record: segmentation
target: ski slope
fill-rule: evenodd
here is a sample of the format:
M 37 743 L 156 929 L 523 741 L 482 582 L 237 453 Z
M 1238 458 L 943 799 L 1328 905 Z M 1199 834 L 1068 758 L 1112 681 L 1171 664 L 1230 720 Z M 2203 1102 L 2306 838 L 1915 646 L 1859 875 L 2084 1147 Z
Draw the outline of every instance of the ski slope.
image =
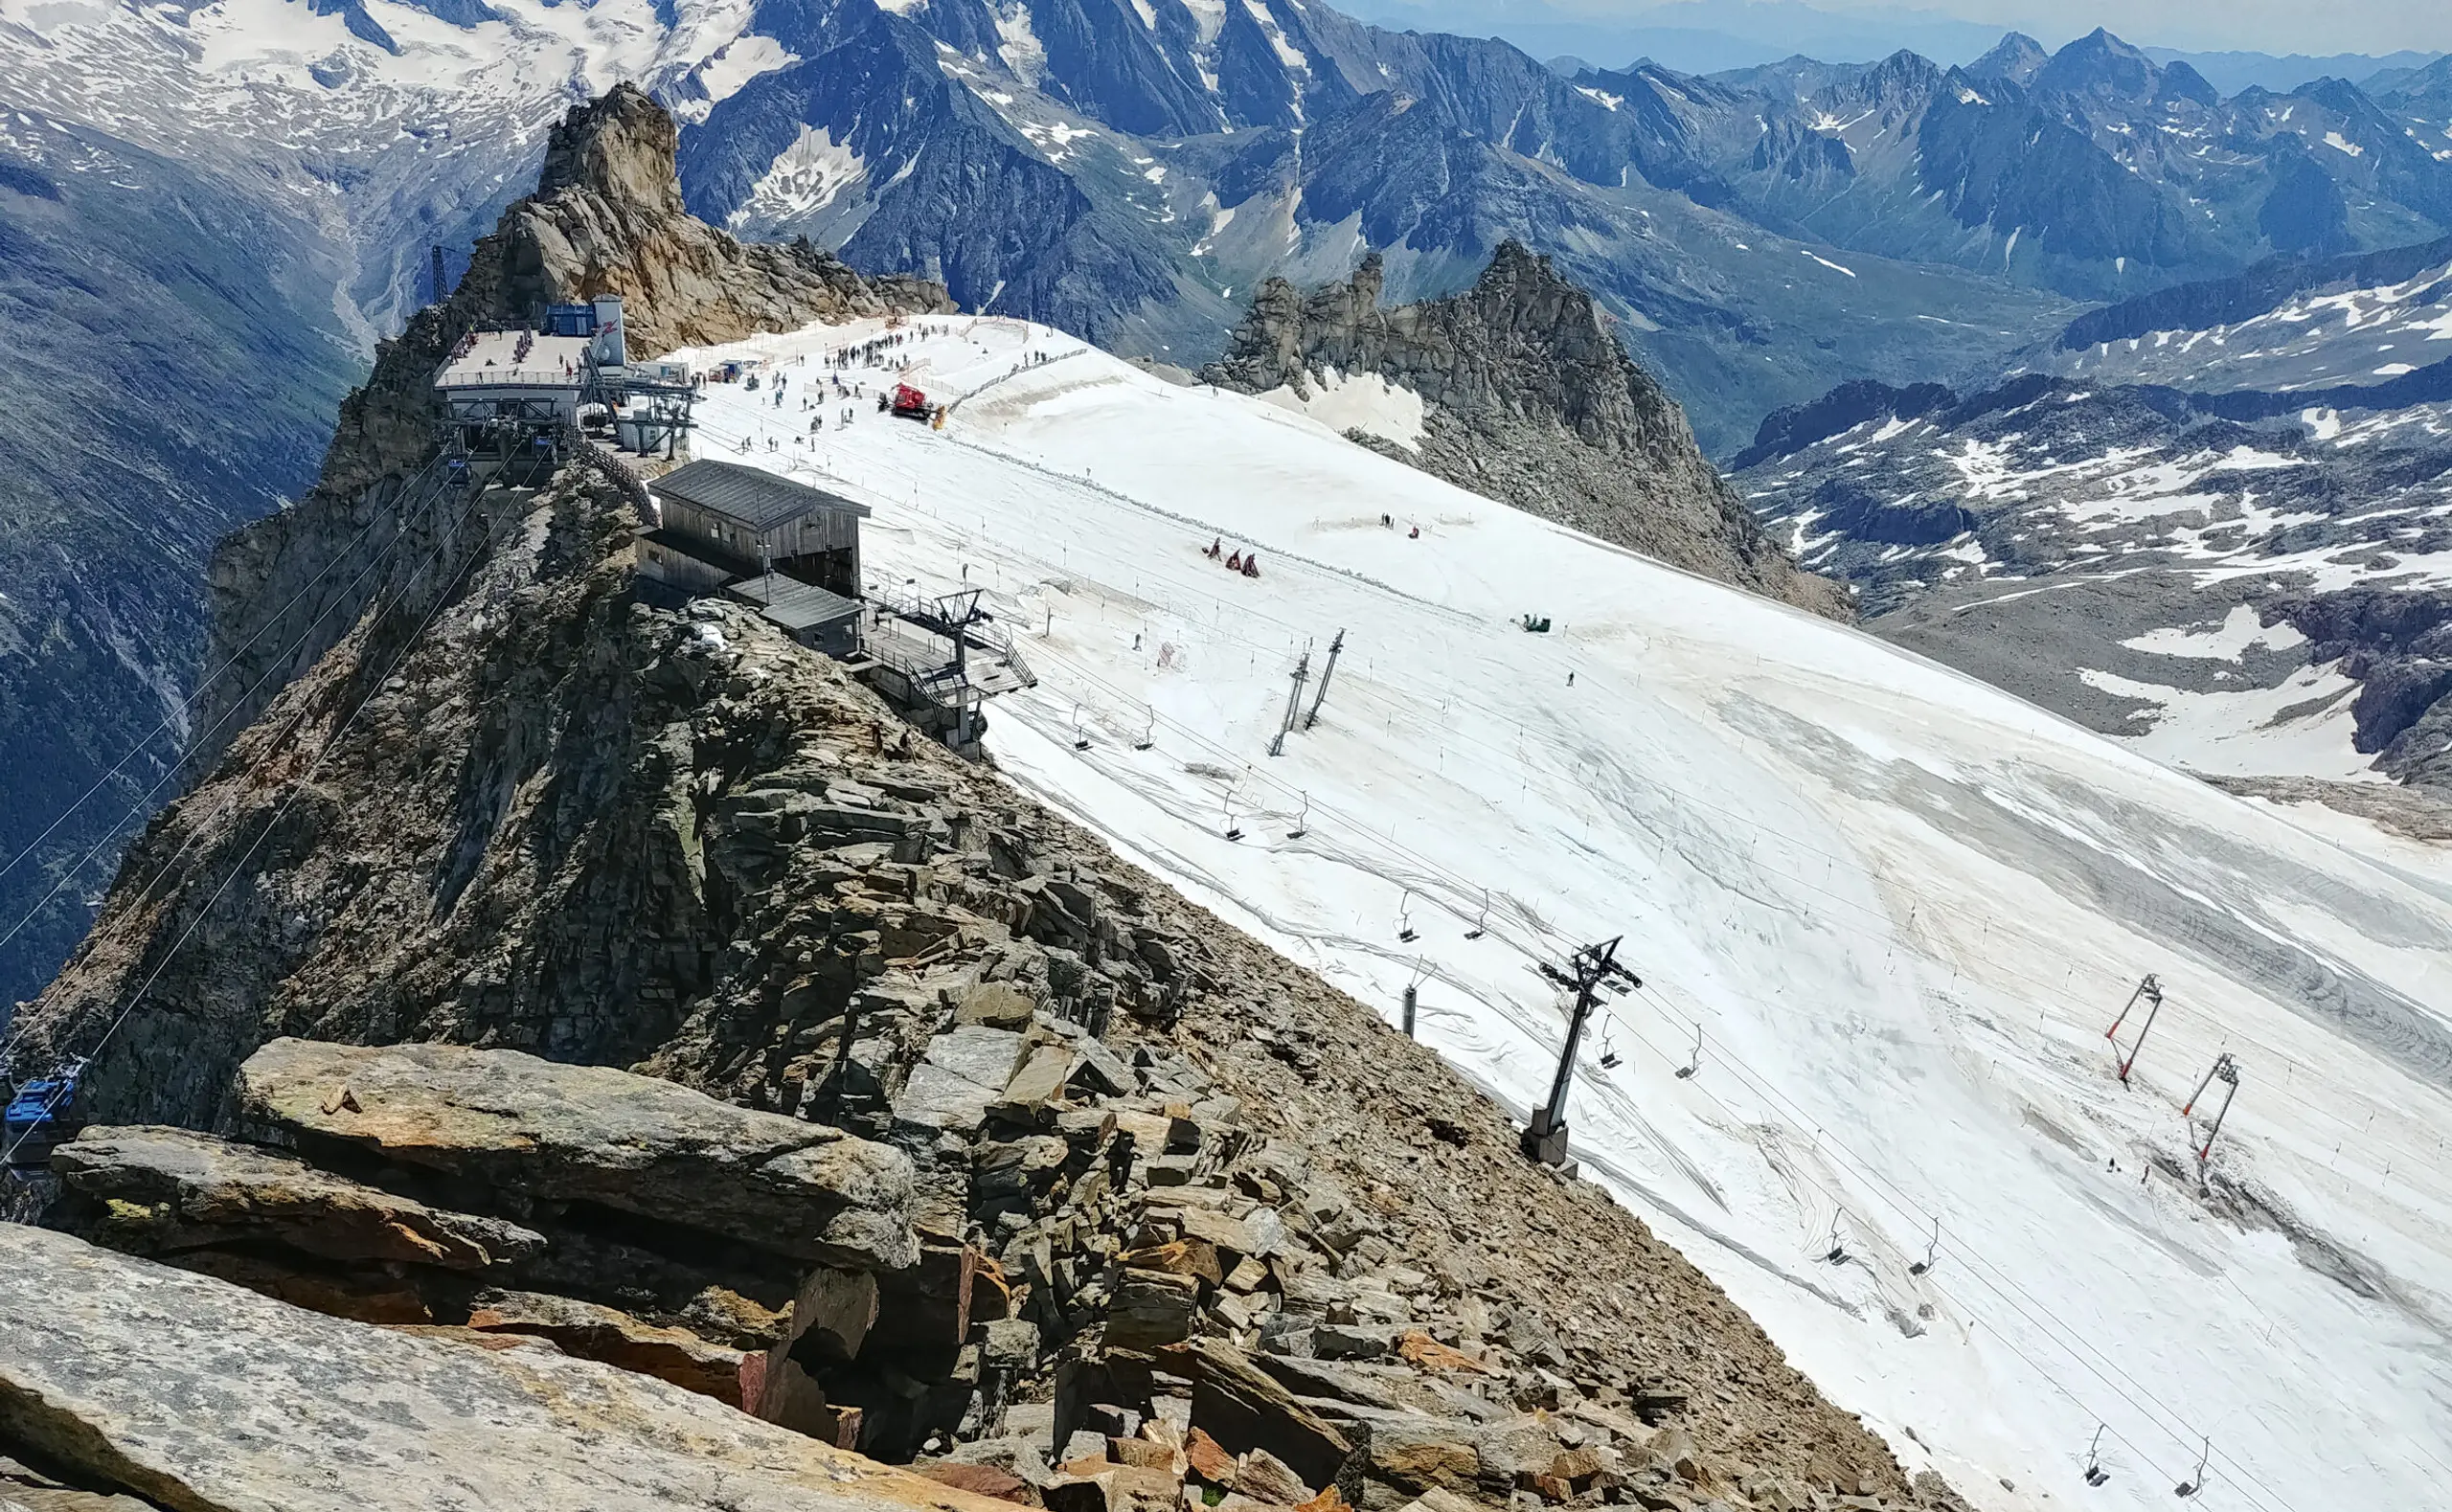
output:
M 864 553 L 873 582 L 984 589 L 1042 681 L 990 706 L 989 748 L 1012 779 L 1110 837 L 1121 851 L 1387 1013 L 1420 981 L 1419 1034 L 1507 1103 L 1527 1108 L 1546 1090 L 1565 1015 L 1536 965 L 1610 936 L 1643 979 L 1587 1034 L 1569 1114 L 1577 1158 L 1735 1296 L 1827 1392 L 1987 1509 L 2166 1507 L 2206 1456 L 2199 1505 L 2273 1511 L 2446 1505 L 2452 1476 L 2452 1183 L 2441 1142 L 2452 1124 L 2452 869 L 2237 801 L 1983 685 L 1863 635 L 1619 551 L 1418 474 L 1276 404 L 1163 382 L 1053 331 L 957 318 L 903 348 L 934 398 L 960 397 L 942 432 L 875 415 L 871 398 L 801 407 L 830 349 L 877 334 L 875 324 L 770 337 L 689 355 L 765 358 L 787 389 L 709 388 L 698 452 L 792 472 L 874 505 Z M 2203 1189 L 2183 1100 L 2223 1049 L 2242 1073 Z M 2169 990 L 2124 1088 L 2104 1030 L 2147 971 Z M 1313 690 L 1337 631 L 1346 638 L 1317 722 L 1267 756 L 1305 647 Z M 1235 576 L 1202 553 L 1213 539 L 1260 553 L 1260 577 Z M 2099 1427 L 2105 1485 L 2081 1478 Z

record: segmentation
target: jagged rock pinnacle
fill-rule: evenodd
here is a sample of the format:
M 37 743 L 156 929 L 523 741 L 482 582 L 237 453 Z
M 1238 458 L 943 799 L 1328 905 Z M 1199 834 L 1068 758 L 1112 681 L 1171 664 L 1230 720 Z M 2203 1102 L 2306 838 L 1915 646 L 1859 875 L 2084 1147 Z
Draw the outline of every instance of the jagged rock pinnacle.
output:
M 534 197 L 549 198 L 567 189 L 578 189 L 670 214 L 683 212 L 675 165 L 678 132 L 670 116 L 636 85 L 624 80 L 595 102 L 577 107 L 551 130 Z
M 1502 242 L 1470 290 L 1416 305 L 1383 306 L 1385 270 L 1378 252 L 1369 253 L 1349 280 L 1304 294 L 1280 278 L 1264 282 L 1224 356 L 1203 375 L 1210 381 L 1254 394 L 1284 387 L 1305 400 L 1318 381 L 1373 372 L 1422 396 L 1427 425 L 1417 446 L 1399 446 L 1356 431 L 1354 438 L 1465 488 L 1721 580 L 1843 619 L 1851 613 L 1844 589 L 1802 572 L 1766 536 L 1698 449 L 1681 410 L 1616 340 L 1590 294 L 1558 273 L 1548 259 L 1511 239 Z

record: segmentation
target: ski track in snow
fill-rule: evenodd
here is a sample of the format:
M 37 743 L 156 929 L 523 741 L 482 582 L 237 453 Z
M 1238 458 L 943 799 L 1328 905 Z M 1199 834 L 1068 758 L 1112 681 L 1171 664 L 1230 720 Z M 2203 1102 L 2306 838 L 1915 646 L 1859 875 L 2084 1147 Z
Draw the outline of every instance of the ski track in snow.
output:
M 1011 780 L 1109 837 L 1121 852 L 1394 1019 L 1403 985 L 1421 978 L 1419 1033 L 1508 1106 L 1526 1109 L 1547 1089 L 1564 1013 L 1534 962 L 1617 934 L 1646 988 L 1607 1000 L 1580 1060 L 1569 1123 L 1584 1166 L 1721 1283 L 1828 1393 L 1986 1509 L 2164 1507 L 2210 1437 L 2208 1506 L 2303 1511 L 2440 1505 L 2452 1466 L 2452 1227 L 2441 1130 L 2452 1122 L 2452 891 L 2370 831 L 2239 801 L 1981 684 L 1847 628 L 1674 571 L 1445 485 L 1260 399 L 1168 384 L 1042 327 L 957 317 L 910 343 L 935 397 L 963 398 L 942 433 L 856 410 L 809 444 L 801 399 L 830 348 L 878 333 L 875 322 L 718 348 L 781 363 L 787 399 L 711 386 L 699 452 L 791 472 L 874 506 L 864 554 L 874 581 L 984 589 L 1042 681 L 990 705 L 989 749 Z M 2238 1057 L 2243 1082 L 2213 1160 L 2232 1197 L 2200 1195 L 2184 1098 L 2220 1049 Z M 1297 655 L 1310 647 L 1313 689 L 1335 631 L 1348 634 L 1318 724 L 1268 757 Z M 2147 970 L 2170 992 L 2124 1090 L 2103 1029 Z M 1214 536 L 1260 553 L 1260 578 L 1233 576 L 1200 553 Z M 2099 1421 L 2108 1484 L 2079 1478 Z

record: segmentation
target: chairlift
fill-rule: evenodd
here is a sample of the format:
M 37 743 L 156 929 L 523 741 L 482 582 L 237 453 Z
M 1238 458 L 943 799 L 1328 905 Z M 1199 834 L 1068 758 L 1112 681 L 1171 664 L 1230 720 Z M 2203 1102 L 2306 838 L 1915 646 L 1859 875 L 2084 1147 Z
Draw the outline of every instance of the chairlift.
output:
M 1488 892 L 1485 889 L 1481 908 L 1473 927 L 1466 931 L 1464 937 L 1468 940 L 1477 940 L 1485 937 L 1489 907 Z
M 1289 840 L 1299 840 L 1307 833 L 1307 822 L 1308 804 L 1307 792 L 1302 795 L 1302 810 L 1293 828 L 1284 837 Z
M 1623 1064 L 1623 1056 L 1615 1049 L 1613 1029 L 1604 1022 L 1602 1032 L 1602 1052 L 1598 1062 L 1603 1070 L 1613 1070 Z
M 1402 942 L 1412 942 L 1419 938 L 1419 933 L 1411 926 L 1409 918 L 1409 908 L 1410 889 L 1400 898 L 1399 926 L 1396 937 Z
M 2210 1454 L 2210 1437 L 2202 1445 L 2198 1464 L 2192 1477 L 2180 1482 L 2174 1489 L 2175 1496 L 2184 1500 L 2192 1498 L 2201 1494 L 2207 1482 L 2206 1466 Z
M 1143 736 L 1132 744 L 1135 751 L 1150 750 L 1154 743 L 1155 715 L 1153 711 L 1147 713 L 1147 720 Z
M 50 1075 L 29 1079 L 14 1090 L 0 1119 L 8 1163 L 22 1168 L 47 1167 L 52 1151 L 76 1134 L 83 1124 L 75 1108 L 79 1083 L 87 1064 L 83 1058 L 71 1057 Z
M 1928 1245 L 1927 1254 L 1922 1260 L 1912 1263 L 1909 1268 L 1910 1275 L 1919 1276 L 1928 1273 L 1937 1262 L 1938 1242 L 1940 1234 L 1940 1223 L 1937 1218 L 1934 1225 L 1934 1234 Z
M 2088 1485 L 2099 1488 L 2110 1478 L 2108 1472 L 2100 1465 L 2099 1449 L 2105 1429 L 2100 1424 L 2089 1448 L 2083 1478 Z
M 1678 1079 L 1691 1079 L 1698 1072 L 1703 1041 L 1702 1029 L 1697 1026 L 1695 1033 L 1695 1042 L 1688 1064 L 1676 1070 L 1675 1074 Z
M 1073 748 L 1077 751 L 1086 751 L 1091 745 L 1090 737 L 1081 723 L 1081 706 L 1076 703 L 1073 715 L 1073 726 L 1074 735 Z

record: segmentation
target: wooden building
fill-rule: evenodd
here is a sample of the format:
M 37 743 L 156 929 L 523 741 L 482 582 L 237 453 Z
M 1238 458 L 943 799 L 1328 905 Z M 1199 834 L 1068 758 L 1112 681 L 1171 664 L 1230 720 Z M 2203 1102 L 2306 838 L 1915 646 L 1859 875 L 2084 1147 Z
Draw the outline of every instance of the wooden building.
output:
M 694 461 L 649 483 L 658 509 L 657 527 L 647 543 L 656 553 L 644 558 L 651 570 L 668 554 L 685 555 L 730 577 L 749 577 L 772 572 L 855 599 L 861 593 L 859 522 L 872 512 L 866 505 L 755 468 L 718 461 Z M 688 572 L 676 561 L 674 580 Z
M 757 608 L 761 615 L 802 644 L 840 660 L 851 659 L 862 650 L 862 606 L 859 602 L 818 586 L 776 575 L 764 575 L 737 580 L 724 589 L 725 597 Z

